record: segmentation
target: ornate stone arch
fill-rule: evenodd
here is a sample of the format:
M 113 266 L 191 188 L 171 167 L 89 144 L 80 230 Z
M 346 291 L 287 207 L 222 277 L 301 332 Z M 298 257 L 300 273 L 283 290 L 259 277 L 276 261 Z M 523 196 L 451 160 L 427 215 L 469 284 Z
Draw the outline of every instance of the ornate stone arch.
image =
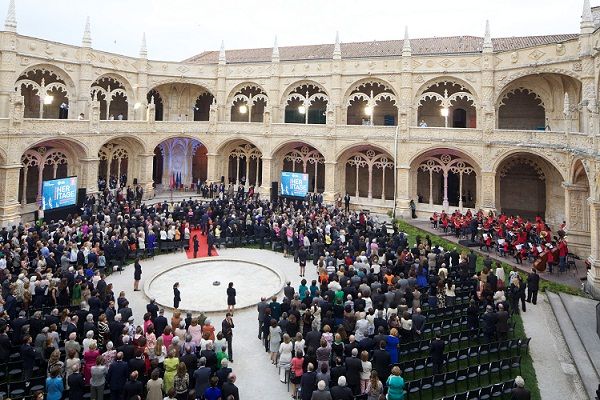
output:
M 68 176 L 73 167 L 69 164 L 75 164 L 75 155 L 68 155 L 69 152 L 63 149 L 52 147 L 41 146 L 37 147 L 32 147 L 26 150 L 21 156 L 20 162 L 22 166 L 21 173 L 21 183 L 20 187 L 21 193 L 21 204 L 28 204 L 30 197 L 28 194 L 28 180 L 36 181 L 35 200 L 39 199 L 41 194 L 42 184 L 45 176 L 50 179 L 54 179 L 59 178 L 58 173 L 59 168 L 64 165 L 61 178 Z M 27 179 L 31 171 L 37 173 L 37 176 L 32 179 Z
M 361 186 L 363 194 L 365 191 L 364 182 L 367 181 L 366 190 L 367 199 L 373 199 L 375 190 L 377 191 L 376 196 L 382 201 L 386 201 L 388 197 L 393 196 L 393 186 L 394 162 L 393 158 L 387 151 L 379 149 L 374 146 L 355 146 L 347 149 L 342 155 L 343 164 L 342 164 L 345 183 L 345 191 L 349 192 L 353 186 L 355 199 L 361 198 Z M 354 181 L 349 180 L 353 174 Z
M 397 106 L 399 106 L 396 92 L 392 84 L 385 80 L 380 78 L 372 77 L 367 77 L 354 82 L 348 86 L 344 94 L 343 101 L 343 105 L 347 106 L 351 96 L 353 92 L 361 91 L 366 85 L 370 84 L 374 84 L 379 85 L 385 88 L 383 91 L 392 95 L 392 99 L 395 101 Z
M 101 108 L 104 108 L 103 113 L 101 110 L 101 117 L 108 120 L 111 116 L 116 119 L 118 116 L 123 115 L 125 119 L 131 116 L 135 99 L 135 94 L 129 82 L 123 77 L 117 74 L 111 73 L 104 74 L 95 79 L 90 88 L 90 95 L 92 100 L 100 101 Z M 111 110 L 111 104 L 117 104 L 114 114 Z
M 581 75 L 573 71 L 560 68 L 542 67 L 536 67 L 535 69 L 531 68 L 524 69 L 517 72 L 513 74 L 501 77 L 498 81 L 501 85 L 498 85 L 499 91 L 498 89 L 497 93 L 501 93 L 510 85 L 517 80 L 524 77 L 529 76 L 533 76 L 543 74 L 555 74 L 564 75 L 579 81 L 581 81 Z
M 475 128 L 477 124 L 477 117 L 480 106 L 478 97 L 472 86 L 460 79 L 452 77 L 438 77 L 427 82 L 420 87 L 415 98 L 414 106 L 416 110 L 414 124 L 419 123 L 420 126 L 456 127 L 461 128 Z M 445 110 L 445 114 L 441 112 Z
M 513 149 L 499 155 L 499 157 L 494 160 L 489 160 L 493 163 L 492 172 L 497 175 L 499 174 L 499 168 L 504 161 L 518 154 L 525 156 L 529 155 L 539 157 L 544 160 L 548 164 L 544 167 L 552 167 L 559 174 L 562 181 L 566 181 L 570 178 L 568 177 L 569 171 L 565 170 L 562 165 L 557 165 L 557 160 L 550 157 L 549 155 L 542 151 L 538 151 L 534 149 Z
M 71 97 L 75 98 L 77 95 L 77 88 L 75 84 L 75 81 L 68 71 L 64 69 L 52 64 L 41 63 L 39 64 L 31 65 L 21 71 L 18 75 L 20 77 L 26 75 L 31 72 L 37 70 L 50 72 L 49 73 L 56 76 L 62 80 L 67 87 L 67 91 Z
M 479 191 L 480 167 L 471 156 L 461 150 L 449 148 L 442 148 L 438 147 L 419 152 L 417 156 L 413 157 L 410 162 L 412 178 L 411 191 L 411 196 L 417 197 L 419 203 L 428 203 L 432 212 L 435 205 L 440 205 L 447 210 L 451 205 L 461 209 L 464 207 L 475 208 Z M 427 194 L 427 201 L 424 200 Z
M 229 93 L 226 109 L 228 116 L 228 120 L 240 122 L 263 122 L 264 113 L 269 105 L 269 98 L 262 86 L 251 82 L 247 82 L 235 86 L 233 90 Z
M 323 85 L 315 81 L 311 80 L 303 79 L 305 80 L 299 80 L 292 83 L 287 86 L 283 92 L 280 103 L 285 107 L 289 98 L 290 94 L 291 94 L 298 88 L 303 86 L 308 85 L 319 88 L 320 92 L 324 93 L 327 99 L 329 100 L 329 90 Z
M 453 83 L 462 87 L 464 91 L 468 92 L 474 97 L 475 104 L 479 105 L 480 101 L 478 93 L 473 86 L 464 79 L 453 75 L 443 75 L 428 80 L 421 84 L 415 93 L 414 102 L 412 103 L 417 104 L 418 100 L 422 94 L 426 92 L 428 88 L 442 84 L 446 82 Z
M 236 84 L 232 87 L 228 94 L 227 99 L 227 106 L 229 107 L 233 104 L 236 94 L 240 91 L 244 89 L 253 87 L 259 89 L 264 95 L 268 99 L 269 98 L 267 90 L 261 85 L 253 81 L 247 81 Z
M 40 118 L 67 119 L 70 98 L 76 98 L 74 85 L 69 75 L 64 71 L 58 68 L 54 68 L 50 65 L 40 64 L 28 68 L 20 75 L 15 83 L 14 88 L 18 95 L 24 96 L 24 117 L 29 118 Z

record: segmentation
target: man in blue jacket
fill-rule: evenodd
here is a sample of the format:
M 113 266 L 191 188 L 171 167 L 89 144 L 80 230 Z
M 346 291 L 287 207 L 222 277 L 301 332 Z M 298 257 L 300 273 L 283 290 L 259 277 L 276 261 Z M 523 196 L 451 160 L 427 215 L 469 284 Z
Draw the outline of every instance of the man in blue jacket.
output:
M 129 372 L 128 364 L 123 361 L 123 352 L 117 353 L 115 361 L 111 364 L 107 375 L 106 380 L 109 386 L 112 400 L 123 400 L 124 388 L 128 378 Z

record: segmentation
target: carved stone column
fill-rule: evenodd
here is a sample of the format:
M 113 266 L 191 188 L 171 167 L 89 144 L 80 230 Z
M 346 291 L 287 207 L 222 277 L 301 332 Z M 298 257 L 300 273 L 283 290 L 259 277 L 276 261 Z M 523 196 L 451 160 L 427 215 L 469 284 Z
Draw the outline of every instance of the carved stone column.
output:
M 403 216 L 401 217 L 409 218 L 411 215 L 410 204 L 411 197 L 409 180 L 410 174 L 410 168 L 407 166 L 402 166 L 398 165 L 396 171 L 396 180 L 395 184 L 397 193 L 396 194 L 396 217 Z
M 223 173 L 218 170 L 218 154 L 212 153 L 207 153 L 207 181 L 211 183 L 214 182 L 220 182 L 220 178 Z
M 98 178 L 99 158 L 83 158 L 79 160 L 80 162 L 80 177 L 79 186 L 87 189 L 87 194 L 93 194 L 98 192 Z M 110 158 L 107 162 L 107 169 L 111 170 L 110 169 L 110 164 L 112 160 Z
M 269 198 L 271 194 L 271 190 L 272 172 L 271 173 L 272 165 L 272 158 L 263 156 L 261 159 L 262 161 L 262 184 L 258 189 L 260 194 L 262 198 Z
M 588 270 L 586 287 L 595 298 L 600 298 L 600 202 L 593 200 L 589 200 L 590 212 L 590 221 L 591 251 L 588 260 L 592 267 Z
M 14 84 L 17 78 L 16 67 L 17 67 L 16 38 L 16 32 L 2 32 L 0 46 L 0 51 L 2 55 L 0 59 L 0 118 L 5 118 L 9 117 L 9 104 L 11 95 L 15 92 L 14 88 Z
M 496 209 L 496 175 L 492 172 L 482 172 L 481 180 L 481 184 L 479 189 L 478 198 L 480 199 L 480 203 L 479 207 L 487 211 Z
M 0 225 L 3 226 L 12 225 L 19 222 L 21 217 L 20 211 L 21 209 L 17 198 L 19 189 L 19 177 L 22 166 L 21 164 L 11 164 L 0 166 Z
M 144 199 L 148 199 L 154 197 L 153 178 L 153 171 L 154 153 L 143 153 L 138 156 L 139 162 L 139 177 L 138 182 L 142 187 L 144 191 Z M 163 173 L 164 176 L 164 170 Z
M 324 161 L 325 167 L 325 186 L 323 196 L 323 200 L 330 203 L 334 201 L 338 191 L 335 189 L 339 182 L 336 182 L 336 177 L 337 161 Z

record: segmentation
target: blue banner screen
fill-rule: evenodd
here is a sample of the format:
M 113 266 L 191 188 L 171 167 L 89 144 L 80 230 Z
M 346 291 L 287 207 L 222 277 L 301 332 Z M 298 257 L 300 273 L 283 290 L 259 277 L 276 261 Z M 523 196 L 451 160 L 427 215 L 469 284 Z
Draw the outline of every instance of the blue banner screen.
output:
M 77 193 L 78 189 L 77 182 L 77 177 L 69 177 L 65 178 L 57 179 L 42 182 L 42 210 L 50 210 L 75 205 L 77 202 Z
M 283 196 L 294 197 L 298 197 L 303 198 L 307 196 L 309 187 L 308 174 L 282 171 L 281 173 L 280 186 L 280 195 Z

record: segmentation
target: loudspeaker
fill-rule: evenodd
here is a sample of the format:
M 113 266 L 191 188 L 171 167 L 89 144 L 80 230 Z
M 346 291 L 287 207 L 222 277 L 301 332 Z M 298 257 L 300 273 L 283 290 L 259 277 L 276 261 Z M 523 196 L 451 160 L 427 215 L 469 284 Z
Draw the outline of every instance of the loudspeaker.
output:
M 77 200 L 77 205 L 80 207 L 82 207 L 86 199 L 87 188 L 80 188 L 78 189 Z
M 271 185 L 271 189 L 270 198 L 271 202 L 277 202 L 278 200 L 278 192 L 279 184 L 277 181 L 273 181 Z
M 138 180 L 139 179 L 135 178 L 133 180 L 133 185 L 137 185 L 138 184 Z
M 221 181 L 220 179 L 221 183 L 223 183 L 225 182 L 225 177 L 223 176 L 221 176 Z

